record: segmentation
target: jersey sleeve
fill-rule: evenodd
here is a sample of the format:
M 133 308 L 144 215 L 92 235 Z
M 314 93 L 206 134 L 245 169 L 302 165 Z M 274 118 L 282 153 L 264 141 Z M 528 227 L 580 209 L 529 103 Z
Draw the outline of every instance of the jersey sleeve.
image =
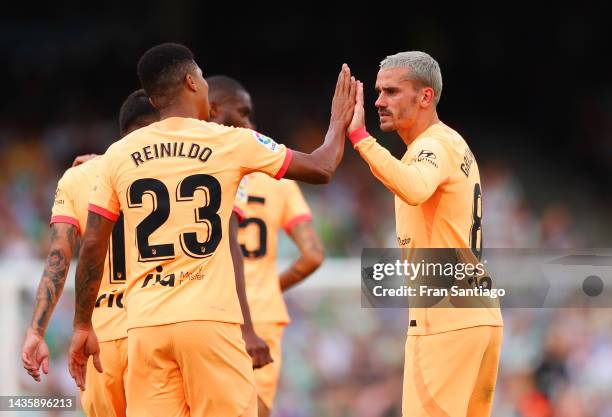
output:
M 280 180 L 285 174 L 289 166 L 292 156 L 292 151 L 285 146 L 277 143 L 272 139 L 255 131 L 248 129 L 240 129 L 239 140 L 238 142 L 239 148 L 237 152 L 241 159 L 241 167 L 244 175 L 253 172 L 258 171 Z
M 113 157 L 112 146 L 101 158 L 94 188 L 91 194 L 88 209 L 89 211 L 100 215 L 114 222 L 118 220 L 120 209 L 120 204 L 116 192 L 116 186 L 114 170 L 112 165 Z
M 354 144 L 355 148 L 370 167 L 373 174 L 391 191 L 409 205 L 419 205 L 428 199 L 435 191 L 439 185 L 447 179 L 451 170 L 451 161 L 447 150 L 438 140 L 431 138 L 420 139 L 410 147 L 404 161 L 396 159 L 389 151 L 379 144 L 370 136 Z
M 240 223 L 245 219 L 246 208 L 248 201 L 248 196 L 246 186 L 247 178 L 244 176 L 239 185 L 233 207 L 231 211 L 238 215 L 238 219 Z
M 282 216 L 282 225 L 286 233 L 289 234 L 292 228 L 301 222 L 313 220 L 310 208 L 305 200 L 303 195 L 297 183 L 294 181 L 285 180 L 283 192 L 286 201 Z
M 50 224 L 59 223 L 66 223 L 75 226 L 80 234 L 80 229 L 76 209 L 75 200 L 76 185 L 72 178 L 72 170 L 67 170 L 57 184 Z

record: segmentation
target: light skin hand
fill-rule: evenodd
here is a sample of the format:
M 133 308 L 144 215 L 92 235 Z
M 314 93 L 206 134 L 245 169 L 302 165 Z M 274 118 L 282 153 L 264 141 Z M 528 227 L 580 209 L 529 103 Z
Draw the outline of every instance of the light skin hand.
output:
M 62 293 L 76 241 L 77 231 L 76 227 L 70 224 L 62 223 L 54 223 L 51 227 L 51 244 L 47 258 L 44 271 L 39 284 L 36 303 L 31 323 L 27 331 L 22 351 L 22 359 L 23 367 L 34 380 L 40 382 L 40 371 L 42 366 L 43 373 L 48 374 L 49 368 L 49 351 L 44 339 L 45 332 L 52 313 Z
M 26 338 L 22 350 L 22 363 L 27 372 L 35 381 L 39 382 L 41 381 L 40 374 L 41 366 L 43 374 L 48 374 L 49 368 L 49 350 L 43 336 L 34 331 L 30 327 L 27 331 Z
M 347 130 L 347 135 L 356 130 L 365 126 L 364 96 L 363 89 L 363 84 L 359 81 L 357 82 L 356 99 L 352 119 Z

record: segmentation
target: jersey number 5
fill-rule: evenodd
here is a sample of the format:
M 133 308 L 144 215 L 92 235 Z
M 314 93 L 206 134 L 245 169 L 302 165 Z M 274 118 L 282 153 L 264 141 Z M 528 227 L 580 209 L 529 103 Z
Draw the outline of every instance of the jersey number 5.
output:
M 259 243 L 258 248 L 250 250 L 244 244 L 240 244 L 244 257 L 249 258 L 260 258 L 266 255 L 267 249 L 267 228 L 265 223 L 262 219 L 254 217 L 250 217 L 245 219 L 239 226 L 241 228 L 245 228 L 252 224 L 256 225 L 258 227 Z

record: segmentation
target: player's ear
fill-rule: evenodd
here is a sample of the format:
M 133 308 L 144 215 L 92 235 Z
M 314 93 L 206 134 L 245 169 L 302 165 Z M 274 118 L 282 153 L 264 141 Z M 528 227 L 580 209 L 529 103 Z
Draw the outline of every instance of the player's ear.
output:
M 150 104 L 156 109 L 159 109 L 159 107 L 158 107 L 153 99 L 154 98 L 149 97 L 148 99 Z
M 187 87 L 188 88 L 192 91 L 196 92 L 198 89 L 198 87 L 195 81 L 195 78 L 189 73 L 188 72 L 185 76 L 185 80 L 184 80 Z
M 218 116 L 219 112 L 219 108 L 216 102 L 210 102 L 209 100 L 209 110 L 210 118 L 214 120 Z
M 428 107 L 434 104 L 434 101 L 435 97 L 433 88 L 429 87 L 424 87 L 421 91 L 422 94 L 421 99 L 421 106 L 424 107 Z

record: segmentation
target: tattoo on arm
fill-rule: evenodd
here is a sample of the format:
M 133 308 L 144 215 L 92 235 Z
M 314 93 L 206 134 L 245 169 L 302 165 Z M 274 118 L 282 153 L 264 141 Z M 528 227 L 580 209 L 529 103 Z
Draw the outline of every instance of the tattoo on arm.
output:
M 301 255 L 289 268 L 280 275 L 280 286 L 283 291 L 295 285 L 303 280 L 318 268 L 323 261 L 324 255 L 323 247 L 318 236 L 308 220 L 294 226 L 290 232 L 290 236 L 299 248 Z
M 54 223 L 51 227 L 51 244 L 37 293 L 37 300 L 31 324 L 33 330 L 42 335 L 45 333 L 51 315 L 62 293 L 76 241 L 77 234 L 77 230 L 75 226 L 63 223 Z
M 86 229 L 85 233 L 82 240 L 82 246 L 77 267 L 75 289 L 76 294 L 75 309 L 75 316 L 74 320 L 75 324 L 86 324 L 90 322 L 101 281 L 104 268 L 104 264 L 109 243 L 109 240 L 114 224 L 113 222 L 95 213 L 89 212 Z

